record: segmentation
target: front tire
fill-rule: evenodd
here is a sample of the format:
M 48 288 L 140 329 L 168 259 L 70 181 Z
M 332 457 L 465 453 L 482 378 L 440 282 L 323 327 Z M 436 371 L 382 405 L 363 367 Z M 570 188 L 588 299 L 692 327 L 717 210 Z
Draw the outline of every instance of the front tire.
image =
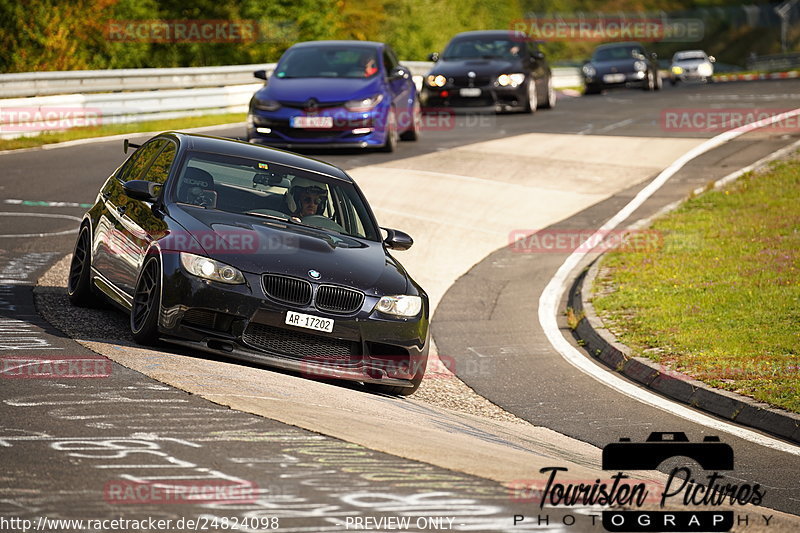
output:
M 552 77 L 548 77 L 547 90 L 547 97 L 546 101 L 542 106 L 542 108 L 551 109 L 556 106 L 557 97 L 556 92 L 553 86 L 552 81 Z
M 526 90 L 527 100 L 525 104 L 524 112 L 532 114 L 536 112 L 538 104 L 538 96 L 536 90 L 535 80 L 531 76 L 528 81 L 527 92 Z
M 99 303 L 97 297 L 92 288 L 91 281 L 91 233 L 88 225 L 84 225 L 81 229 L 77 240 L 70 265 L 67 288 L 67 293 L 71 304 L 80 307 L 95 307 Z
M 385 144 L 380 150 L 384 152 L 390 153 L 395 151 L 399 138 L 397 128 L 397 122 L 395 113 L 392 108 L 387 115 L 387 128 Z
M 422 122 L 422 115 L 421 108 L 418 98 L 414 104 L 412 115 L 412 122 L 411 127 L 400 135 L 400 139 L 404 141 L 416 141 L 420 138 Z
M 130 317 L 130 326 L 133 337 L 137 343 L 145 345 L 158 345 L 158 320 L 160 312 L 161 296 L 161 267 L 158 257 L 150 256 L 145 262 L 136 285 Z

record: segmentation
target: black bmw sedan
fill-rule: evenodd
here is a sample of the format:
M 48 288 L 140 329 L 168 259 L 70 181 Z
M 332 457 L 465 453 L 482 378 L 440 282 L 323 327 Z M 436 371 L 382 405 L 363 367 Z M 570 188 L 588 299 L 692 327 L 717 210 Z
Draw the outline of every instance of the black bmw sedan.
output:
M 552 84 L 551 70 L 543 54 L 534 43 L 522 33 L 516 33 L 506 30 L 464 32 L 457 35 L 450 41 L 440 57 L 437 53 L 431 54 L 431 59 L 437 63 L 424 79 L 420 97 L 423 107 L 434 108 L 486 108 L 497 111 L 519 110 L 532 113 L 538 108 L 553 108 L 556 103 L 556 94 Z
M 647 91 L 661 90 L 662 83 L 658 70 L 656 53 L 648 54 L 642 45 L 636 42 L 620 42 L 601 45 L 595 49 L 590 60 L 583 65 L 581 71 L 585 87 L 585 94 L 598 94 L 604 89 L 615 87 L 638 87 Z
M 135 341 L 150 345 L 162 340 L 191 348 L 296 371 L 310 377 L 356 380 L 381 393 L 409 395 L 418 388 L 425 370 L 429 346 L 429 307 L 427 295 L 387 250 L 407 250 L 414 241 L 402 231 L 379 228 L 365 197 L 350 176 L 337 167 L 302 156 L 239 141 L 171 132 L 156 136 L 142 145 L 107 179 L 81 224 L 69 272 L 68 294 L 72 304 L 84 306 L 105 298 L 130 313 L 130 326 Z

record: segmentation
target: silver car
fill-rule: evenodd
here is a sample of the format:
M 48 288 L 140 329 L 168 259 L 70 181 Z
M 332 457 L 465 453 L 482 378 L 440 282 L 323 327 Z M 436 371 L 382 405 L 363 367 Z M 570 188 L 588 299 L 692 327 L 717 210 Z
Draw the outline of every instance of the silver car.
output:
M 714 71 L 713 64 L 715 60 L 714 56 L 709 56 L 702 50 L 677 51 L 673 56 L 670 71 L 670 81 L 673 86 L 680 81 L 701 81 L 703 82 L 712 81 L 713 71 Z

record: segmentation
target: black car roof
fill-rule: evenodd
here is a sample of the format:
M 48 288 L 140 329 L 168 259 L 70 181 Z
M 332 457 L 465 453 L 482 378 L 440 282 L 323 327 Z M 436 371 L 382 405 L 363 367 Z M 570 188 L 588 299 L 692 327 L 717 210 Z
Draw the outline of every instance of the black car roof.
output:
M 205 152 L 238 156 L 256 160 L 262 160 L 312 171 L 341 179 L 349 182 L 353 182 L 352 178 L 339 168 L 319 160 L 278 149 L 231 139 L 195 134 L 191 134 L 180 132 L 165 132 L 160 136 L 173 137 L 186 149 Z
M 366 48 L 382 48 L 386 45 L 382 42 L 351 40 L 321 40 L 319 41 L 307 41 L 294 44 L 291 48 L 298 48 L 314 46 L 339 46 L 343 45 L 352 46 L 358 46 Z
M 504 37 L 510 39 L 521 36 L 525 37 L 525 34 L 521 32 L 509 30 L 479 30 L 475 31 L 469 31 L 460 33 L 454 36 L 451 40 L 454 40 L 467 37 Z
M 625 46 L 626 47 L 635 46 L 643 48 L 645 47 L 639 42 L 628 41 L 630 42 L 619 42 L 603 44 L 596 47 L 596 49 L 601 49 L 617 47 L 621 47 Z

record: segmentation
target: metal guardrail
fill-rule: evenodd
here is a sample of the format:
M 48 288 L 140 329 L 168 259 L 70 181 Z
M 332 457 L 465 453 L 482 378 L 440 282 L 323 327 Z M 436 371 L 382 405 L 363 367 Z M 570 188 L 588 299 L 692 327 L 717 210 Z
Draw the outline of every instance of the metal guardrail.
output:
M 783 54 L 759 56 L 754 57 L 747 60 L 747 66 L 748 70 L 787 70 L 796 68 L 800 68 L 800 53 L 790 53 L 788 54 Z
M 253 72 L 264 68 L 269 75 L 276 65 L 272 63 L 214 67 L 151 69 L 129 69 L 94 71 L 40 72 L 0 75 L 0 138 L 12 138 L 78 126 L 123 123 L 209 114 L 245 112 L 252 95 L 263 83 L 254 81 Z M 578 68 L 554 68 L 553 81 L 556 88 L 581 85 Z M 424 76 L 434 63 L 408 61 L 403 63 L 410 70 L 419 90 Z

